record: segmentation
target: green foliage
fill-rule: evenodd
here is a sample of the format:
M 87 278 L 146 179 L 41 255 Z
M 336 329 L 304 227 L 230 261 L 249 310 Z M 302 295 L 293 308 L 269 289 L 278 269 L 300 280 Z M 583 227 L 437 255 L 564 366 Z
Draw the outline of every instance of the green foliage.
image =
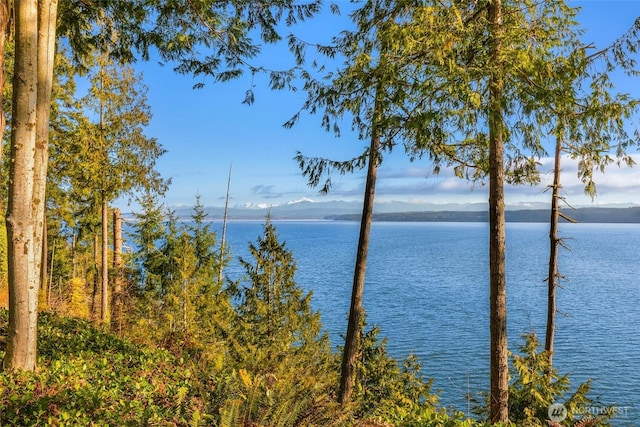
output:
M 37 372 L 0 373 L 0 410 L 3 425 L 27 426 L 36 425 L 115 425 L 128 426 L 151 425 L 197 425 L 207 418 L 207 399 L 195 385 L 194 367 L 175 358 L 165 351 L 145 349 L 95 329 L 86 321 L 62 318 L 44 312 L 40 317 L 39 328 L 39 368 Z M 0 330 L 6 325 L 7 313 L 3 310 L 0 314 Z
M 314 45 L 290 35 L 289 44 L 302 67 L 308 57 L 312 58 L 302 75 L 308 97 L 301 109 L 320 116 L 323 129 L 339 134 L 343 117 L 352 117 L 352 126 L 362 140 L 370 133 L 376 85 L 382 83 L 385 88 L 380 125 L 383 152 L 402 144 L 410 159 L 429 158 L 437 173 L 443 165 L 451 166 L 459 177 L 482 181 L 488 172 L 489 77 L 499 72 L 504 83 L 500 125 L 505 145 L 505 179 L 516 184 L 539 182 L 538 159 L 546 154 L 545 146 L 549 135 L 564 134 L 564 150 L 579 161 L 579 176 L 589 194 L 595 195 L 594 172 L 614 163 L 629 165 L 633 161 L 624 151 L 639 140 L 630 125 L 638 111 L 638 101 L 625 94 L 616 94 L 610 75 L 618 69 L 633 75 L 638 49 L 639 23 L 612 45 L 599 50 L 581 40 L 582 31 L 576 21 L 578 9 L 563 1 L 502 1 L 503 19 L 496 42 L 501 46 L 496 61 L 489 38 L 488 1 L 427 1 L 420 4 L 380 0 L 361 3 L 351 16 L 356 29 L 342 32 L 330 46 Z M 296 158 L 310 185 L 316 187 L 326 178 L 320 188 L 325 192 L 330 189 L 333 169 L 343 174 L 362 167 L 364 155 L 343 161 L 306 157 L 299 152 Z M 291 126 L 299 119 L 299 112 L 285 126 Z M 335 58 L 344 58 L 336 66 Z
M 304 294 L 302 289 L 297 286 L 294 278 L 296 266 L 291 252 L 286 249 L 285 244 L 279 242 L 275 227 L 268 221 L 265 226 L 264 233 L 258 240 L 258 244 L 249 246 L 253 261 L 239 259 L 246 272 L 249 283 L 239 289 L 237 310 L 240 326 L 236 334 L 250 348 L 255 348 L 258 353 L 261 346 L 270 350 L 271 354 L 252 355 L 250 358 L 256 362 L 256 366 L 263 365 L 268 371 L 270 363 L 278 361 L 282 354 L 304 351 L 312 352 L 326 349 L 328 338 L 321 334 L 321 326 L 319 313 L 313 312 L 310 305 L 311 293 Z
M 230 296 L 219 279 L 219 249 L 216 234 L 205 221 L 206 215 L 198 197 L 192 217 L 192 222 L 187 223 L 181 222 L 171 213 L 166 221 L 154 196 L 147 194 L 141 199 L 143 212 L 135 215 L 139 220 L 133 225 L 136 231 L 134 240 L 140 248 L 134 259 L 137 270 L 138 289 L 137 308 L 131 327 L 133 334 L 149 344 L 162 346 L 194 360 L 207 361 L 220 370 L 224 358 L 223 341 L 228 339 L 232 314 Z
M 356 380 L 353 399 L 353 415 L 355 419 L 376 420 L 398 426 L 472 426 L 477 424 L 470 420 L 465 421 L 461 413 L 449 414 L 443 409 L 437 407 L 437 395 L 431 393 L 432 380 L 425 378 L 421 371 L 421 364 L 415 356 L 411 355 L 400 361 L 387 354 L 386 339 L 379 340 L 379 328 L 373 327 L 362 335 L 362 353 L 356 368 Z
M 67 314 L 74 317 L 85 318 L 85 319 L 89 317 L 89 307 L 86 292 L 86 285 L 82 279 L 78 278 L 72 278 L 68 285 L 68 292 L 70 296 L 66 309 Z
M 580 384 L 573 392 L 569 394 L 571 388 L 568 375 L 560 375 L 556 369 L 549 370 L 549 359 L 546 351 L 540 351 L 540 344 L 535 333 L 528 333 L 523 336 L 524 342 L 520 348 L 520 354 L 512 354 L 511 375 L 512 379 L 509 387 L 509 409 L 510 421 L 521 427 L 548 426 L 548 408 L 555 403 L 560 403 L 564 404 L 568 412 L 566 420 L 562 425 L 572 425 L 583 418 L 580 409 L 594 403 L 588 395 L 590 390 L 590 381 Z M 484 407 L 476 408 L 479 415 L 488 419 L 488 403 Z M 608 426 L 606 418 L 602 417 L 593 425 L 602 426 Z
M 138 200 L 141 210 L 140 212 L 134 212 L 134 216 L 135 220 L 132 224 L 133 231 L 131 234 L 132 241 L 137 249 L 133 255 L 133 262 L 138 271 L 137 284 L 143 294 L 154 294 L 159 291 L 160 287 L 161 270 L 163 262 L 163 256 L 159 248 L 165 236 L 166 230 L 164 222 L 163 206 L 159 202 L 157 196 L 147 191 Z
M 251 260 L 239 260 L 246 271 L 248 283 L 238 288 L 235 322 L 230 350 L 236 364 L 230 385 L 231 395 L 221 410 L 224 419 L 241 419 L 245 423 L 255 422 L 261 425 L 293 426 L 318 423 L 317 416 L 318 408 L 326 407 L 330 402 L 329 393 L 337 378 L 337 372 L 329 368 L 332 357 L 327 336 L 321 332 L 320 315 L 310 309 L 311 293 L 305 295 L 294 279 L 295 265 L 292 254 L 278 240 L 275 227 L 267 220 L 263 236 L 258 239 L 257 245 L 250 244 Z
M 109 202 L 124 194 L 139 190 L 149 190 L 161 194 L 167 189 L 167 183 L 155 169 L 155 161 L 166 152 L 156 139 L 147 137 L 144 133 L 144 128 L 148 125 L 151 118 L 151 111 L 147 101 L 147 89 L 142 80 L 142 76 L 136 74 L 132 68 L 107 61 L 102 54 L 98 61 L 98 65 L 90 77 L 91 86 L 89 92 L 82 100 L 86 113 L 98 118 L 96 122 L 87 119 L 82 122 L 82 130 L 84 134 L 81 147 L 76 147 L 78 158 L 73 160 L 82 162 L 83 166 L 79 171 L 76 167 L 77 178 L 89 191 L 100 192 Z

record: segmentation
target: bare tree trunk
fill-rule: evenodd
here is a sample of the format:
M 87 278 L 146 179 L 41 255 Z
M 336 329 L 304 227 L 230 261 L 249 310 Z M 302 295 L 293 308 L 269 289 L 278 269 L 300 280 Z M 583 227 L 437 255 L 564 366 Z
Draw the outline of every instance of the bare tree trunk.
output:
M 49 277 L 47 283 L 47 298 L 46 303 L 48 307 L 51 305 L 51 297 L 53 277 L 54 266 L 55 254 L 56 244 L 56 240 L 54 239 L 52 248 L 51 261 L 49 265 L 50 267 L 49 273 Z
M 71 251 L 72 249 L 72 277 L 76 277 L 77 273 L 77 251 L 76 253 L 77 245 L 77 234 L 75 228 L 72 234 Z
M 47 257 L 46 236 L 47 229 L 46 218 L 46 180 L 48 164 L 49 123 L 53 80 L 53 73 L 55 53 L 57 10 L 57 0 L 38 0 L 38 38 L 37 61 L 37 76 L 38 80 L 37 93 L 37 106 L 36 143 L 34 173 L 35 177 L 34 184 L 33 207 L 36 224 L 35 247 L 40 249 L 40 254 L 34 254 L 37 259 L 33 262 L 41 264 L 43 286 L 46 285 L 46 261 Z
M 4 99 L 3 94 L 6 78 L 4 71 L 5 61 L 5 51 L 6 41 L 9 36 L 11 26 L 10 25 L 11 20 L 10 9 L 8 0 L 0 0 L 0 141 L 4 141 L 4 137 L 6 124 L 5 116 L 3 107 L 4 105 Z M 0 164 L 2 164 L 4 155 L 3 150 L 3 144 L 0 144 Z M 2 204 L 2 200 L 0 200 L 0 212 L 5 213 Z
M 34 201 L 34 177 L 36 142 L 37 72 L 37 59 L 38 25 L 37 2 L 31 1 L 16 2 L 16 40 L 12 107 L 11 161 L 10 165 L 8 210 L 6 219 L 8 238 L 9 315 L 7 347 L 4 362 L 4 368 L 10 370 L 20 369 L 30 371 L 34 370 L 36 366 L 37 336 L 37 306 L 40 274 L 38 269 L 39 265 L 34 265 L 35 256 L 41 253 L 36 244 L 36 229 L 37 225 L 32 208 Z
M 40 291 L 39 295 L 40 305 L 41 308 L 48 308 L 50 300 L 48 292 L 48 237 L 46 220 L 44 224 L 43 223 L 44 228 L 42 236 L 42 251 L 41 272 Z
M 122 254 L 122 247 L 123 243 L 122 236 L 122 219 L 120 209 L 115 208 L 113 212 L 114 246 L 114 286 L 112 304 L 112 329 L 120 334 L 122 332 L 123 312 L 124 301 L 123 288 Z
M 109 307 L 108 303 L 109 301 L 108 296 L 109 292 L 108 253 L 108 206 L 106 198 L 103 193 L 102 200 L 102 209 L 101 220 L 102 224 L 101 265 L 101 284 L 102 296 L 101 300 L 102 304 L 101 315 L 101 322 L 106 325 L 110 319 Z
M 558 252 L 560 240 L 558 236 L 559 208 L 559 198 L 561 166 L 561 152 L 562 140 L 558 137 L 556 141 L 554 164 L 554 175 L 552 189 L 550 223 L 549 240 L 550 238 L 550 252 L 548 274 L 548 296 L 547 319 L 545 341 L 545 349 L 548 353 L 548 361 L 549 363 L 548 372 L 551 372 L 552 368 L 555 332 L 556 300 L 556 294 L 558 274 Z
M 488 3 L 489 35 L 494 69 L 489 82 L 489 163 L 490 171 L 489 200 L 489 211 L 490 231 L 489 242 L 490 276 L 490 422 L 508 422 L 508 362 L 506 284 L 505 254 L 506 250 L 505 213 L 504 198 L 504 157 L 503 134 L 504 121 L 502 112 L 503 90 L 501 63 L 501 31 L 502 19 L 501 0 L 495 0 Z
M 228 177 L 227 189 L 226 194 L 224 211 L 222 232 L 220 249 L 219 270 L 219 275 L 218 279 L 220 283 L 222 283 L 223 277 L 223 271 L 225 251 L 226 241 L 226 235 L 228 215 L 228 207 L 230 190 L 231 174 L 232 166 L 230 165 Z
M 92 306 L 92 318 L 95 323 L 99 323 L 99 320 L 102 319 L 100 297 L 101 293 L 100 280 L 100 250 L 99 252 L 100 242 L 98 232 L 94 233 L 93 254 L 93 283 Z
M 356 377 L 355 364 L 360 348 L 363 308 L 362 302 L 371 225 L 372 221 L 376 182 L 379 159 L 380 141 L 377 125 L 380 115 L 381 103 L 378 99 L 383 95 L 378 87 L 374 109 L 374 116 L 372 126 L 372 133 L 369 151 L 368 168 L 366 180 L 364 198 L 353 283 L 347 331 L 342 359 L 340 385 L 338 400 L 341 404 L 348 403 L 351 399 L 352 391 Z

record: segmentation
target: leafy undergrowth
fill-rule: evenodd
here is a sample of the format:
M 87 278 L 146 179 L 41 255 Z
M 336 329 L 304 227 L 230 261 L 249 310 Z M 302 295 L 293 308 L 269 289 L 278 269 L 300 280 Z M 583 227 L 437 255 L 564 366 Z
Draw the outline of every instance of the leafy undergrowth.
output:
M 376 396 L 359 397 L 370 404 L 359 403 L 360 410 L 341 410 L 334 404 L 320 401 L 334 400 L 324 390 L 301 397 L 299 387 L 308 393 L 309 385 L 291 386 L 305 381 L 305 367 L 289 365 L 290 372 L 264 375 L 233 369 L 219 371 L 215 376 L 200 365 L 162 349 L 150 349 L 121 339 L 93 327 L 88 321 L 64 317 L 51 313 L 42 313 L 39 318 L 39 349 L 38 370 L 34 372 L 0 373 L 0 426 L 143 426 L 193 426 L 206 425 L 253 426 L 300 425 L 300 420 L 305 420 L 304 425 L 341 426 L 469 426 L 477 424 L 450 417 L 430 404 L 390 405 L 389 396 L 411 390 L 410 395 L 421 389 L 422 385 L 408 381 L 412 375 L 398 367 L 384 368 L 383 379 L 379 373 L 366 383 Z M 386 360 L 384 344 L 368 343 L 380 355 L 373 358 L 373 370 L 383 369 L 378 364 Z M 0 309 L 0 335 L 6 335 L 7 311 Z M 322 385 L 324 379 L 307 376 L 317 387 Z M 375 401 L 379 402 L 362 413 L 358 413 Z M 270 420 L 265 424 L 256 418 Z M 278 390 L 288 384 L 288 390 Z M 295 413 L 310 410 L 314 413 Z
M 140 348 L 94 328 L 86 321 L 42 313 L 39 324 L 39 355 L 37 372 L 0 373 L 0 421 L 1 426 L 62 425 L 102 425 L 125 426 L 156 425 L 196 425 L 206 417 L 207 401 L 195 385 L 193 367 L 175 358 L 166 351 Z M 6 326 L 7 312 L 3 309 L 0 313 L 0 330 Z
M 95 328 L 87 321 L 42 312 L 39 322 L 39 356 L 37 372 L 0 373 L 0 426 L 229 426 L 252 427 L 326 426 L 427 427 L 478 427 L 489 425 L 466 418 L 460 413 L 450 414 L 437 407 L 435 396 L 429 394 L 430 383 L 421 376 L 415 360 L 408 357 L 402 366 L 386 355 L 385 341 L 378 341 L 375 328 L 365 335 L 364 343 L 366 364 L 359 366 L 359 378 L 354 401 L 348 409 L 336 405 L 324 383 L 336 380 L 329 371 L 324 379 L 305 363 L 289 361 L 270 373 L 259 373 L 259 367 L 249 370 L 234 364 L 226 369 L 210 370 L 204 364 L 165 350 L 136 345 Z M 544 353 L 538 353 L 536 337 L 528 336 L 521 356 L 515 356 L 514 380 L 511 385 L 513 426 L 547 426 L 546 413 L 550 401 L 565 401 L 569 408 L 591 402 L 585 397 L 589 385 L 583 385 L 568 399 L 563 399 L 568 381 L 554 373 L 555 382 L 549 383 L 542 374 L 546 367 Z M 569 417 L 562 426 L 594 425 L 607 426 L 607 420 L 579 420 Z M 0 335 L 6 335 L 7 311 L 0 308 Z

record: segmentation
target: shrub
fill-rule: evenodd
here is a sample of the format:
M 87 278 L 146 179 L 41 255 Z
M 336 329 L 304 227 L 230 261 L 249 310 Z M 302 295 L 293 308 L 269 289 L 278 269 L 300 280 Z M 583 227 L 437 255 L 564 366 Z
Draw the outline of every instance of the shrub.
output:
M 128 342 L 93 328 L 87 321 L 63 318 L 47 313 L 40 316 L 39 329 L 40 354 L 38 359 L 39 369 L 35 372 L 0 372 L 0 410 L 3 425 L 23 426 L 38 425 L 106 425 L 135 426 L 152 424 L 169 425 L 197 425 L 208 418 L 208 400 L 201 388 L 193 366 L 176 359 L 166 351 L 139 348 Z M 0 325 L 6 324 L 6 310 L 0 314 Z

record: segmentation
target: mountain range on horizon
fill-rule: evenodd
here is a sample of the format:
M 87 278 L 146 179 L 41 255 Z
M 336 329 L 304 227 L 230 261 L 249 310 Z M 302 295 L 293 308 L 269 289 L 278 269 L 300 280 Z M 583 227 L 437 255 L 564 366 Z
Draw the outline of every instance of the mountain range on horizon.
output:
M 362 210 L 362 201 L 341 201 L 337 200 L 316 202 L 310 199 L 302 199 L 276 205 L 263 205 L 247 204 L 228 207 L 228 220 L 264 220 L 268 215 L 274 220 L 358 220 Z M 488 209 L 488 203 L 413 203 L 397 201 L 399 202 L 376 202 L 374 209 L 374 220 L 397 221 L 482 221 Z M 575 206 L 575 210 L 567 207 L 562 211 L 582 222 L 640 222 L 640 205 L 631 203 L 625 204 L 610 204 L 583 206 Z M 533 222 L 548 221 L 549 204 L 541 202 L 511 204 L 507 205 L 507 221 L 526 221 L 528 217 Z M 216 221 L 224 219 L 224 207 L 216 206 L 205 206 L 204 210 L 208 219 Z M 171 209 L 179 219 L 189 219 L 194 211 L 192 206 L 171 207 Z M 132 217 L 132 213 L 126 216 Z

